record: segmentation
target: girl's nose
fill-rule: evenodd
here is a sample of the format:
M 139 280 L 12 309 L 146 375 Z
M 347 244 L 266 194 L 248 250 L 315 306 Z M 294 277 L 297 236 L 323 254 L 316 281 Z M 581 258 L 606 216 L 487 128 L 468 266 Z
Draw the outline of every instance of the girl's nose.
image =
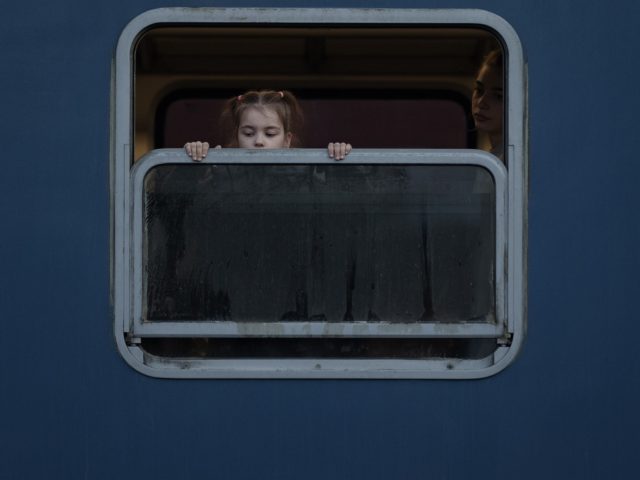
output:
M 262 136 L 260 135 L 256 135 L 254 142 L 254 147 L 263 147 L 264 145 L 264 140 Z

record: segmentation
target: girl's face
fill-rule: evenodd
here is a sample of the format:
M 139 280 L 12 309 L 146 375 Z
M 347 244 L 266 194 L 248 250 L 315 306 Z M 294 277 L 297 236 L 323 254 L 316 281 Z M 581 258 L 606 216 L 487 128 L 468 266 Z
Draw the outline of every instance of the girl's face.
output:
M 282 122 L 274 109 L 267 107 L 258 108 L 256 107 L 249 107 L 242 113 L 238 130 L 237 139 L 239 148 L 244 148 L 255 149 L 259 148 L 274 149 L 289 148 L 291 141 L 291 132 L 285 132 Z
M 502 135 L 503 127 L 503 93 L 502 76 L 494 69 L 487 66 L 482 67 L 476 80 L 476 86 L 473 92 L 472 101 L 472 112 L 475 124 L 477 129 L 490 135 Z

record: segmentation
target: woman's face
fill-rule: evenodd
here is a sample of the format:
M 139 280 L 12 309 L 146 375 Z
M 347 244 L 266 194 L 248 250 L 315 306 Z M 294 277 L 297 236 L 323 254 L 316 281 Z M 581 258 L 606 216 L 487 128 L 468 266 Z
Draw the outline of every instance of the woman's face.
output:
M 503 89 L 501 72 L 489 66 L 483 66 L 480 71 L 476 80 L 476 84 L 472 98 L 472 112 L 475 124 L 478 131 L 486 132 L 490 135 L 502 135 L 503 127 Z
M 237 135 L 238 147 L 243 148 L 255 149 L 259 148 L 274 149 L 289 148 L 291 140 L 291 132 L 285 132 L 282 122 L 274 109 L 267 107 L 260 108 L 254 107 L 249 107 L 242 113 Z

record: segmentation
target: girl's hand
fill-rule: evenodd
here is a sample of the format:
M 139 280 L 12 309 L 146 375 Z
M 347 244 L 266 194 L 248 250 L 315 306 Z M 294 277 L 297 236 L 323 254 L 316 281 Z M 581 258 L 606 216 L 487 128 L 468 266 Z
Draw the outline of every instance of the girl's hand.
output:
M 209 142 L 204 142 L 197 141 L 193 142 L 189 142 L 184 145 L 185 152 L 192 160 L 197 161 L 201 161 L 205 159 L 207 154 L 209 150 Z M 214 148 L 221 148 L 219 145 Z
M 342 142 L 333 142 L 328 144 L 328 154 L 330 158 L 334 158 L 337 161 L 343 160 L 349 153 L 352 148 L 351 144 Z

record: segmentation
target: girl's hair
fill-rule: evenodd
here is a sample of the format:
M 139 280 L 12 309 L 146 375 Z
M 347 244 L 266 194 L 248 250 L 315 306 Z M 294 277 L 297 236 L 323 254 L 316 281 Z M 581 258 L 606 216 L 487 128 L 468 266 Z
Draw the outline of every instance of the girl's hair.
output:
M 299 146 L 299 133 L 303 120 L 302 112 L 298 102 L 294 95 L 288 91 L 260 90 L 252 90 L 227 100 L 221 116 L 221 125 L 224 135 L 228 140 L 227 147 L 238 147 L 238 132 L 243 113 L 250 108 L 257 108 L 261 110 L 269 108 L 276 112 L 283 126 L 285 134 L 291 133 L 291 146 Z

